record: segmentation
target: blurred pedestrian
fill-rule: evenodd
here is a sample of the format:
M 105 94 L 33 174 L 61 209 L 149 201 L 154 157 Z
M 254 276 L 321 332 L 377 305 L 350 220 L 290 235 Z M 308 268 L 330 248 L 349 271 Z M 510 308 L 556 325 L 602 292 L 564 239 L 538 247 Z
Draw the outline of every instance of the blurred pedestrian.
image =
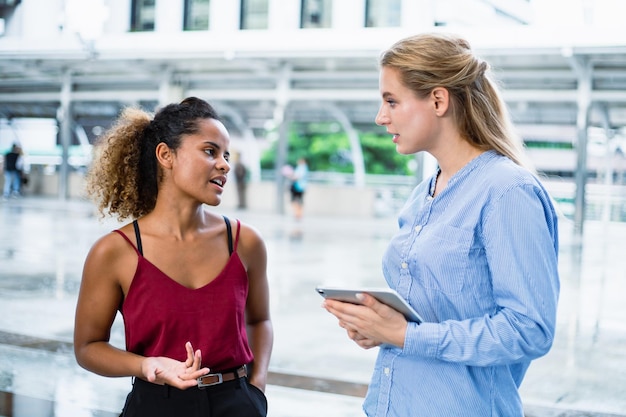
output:
M 235 157 L 234 171 L 236 183 L 238 199 L 238 209 L 247 209 L 247 186 L 249 174 L 249 170 L 244 163 L 241 158 L 241 154 L 237 153 Z
M 4 155 L 4 177 L 3 198 L 7 199 L 10 197 L 19 197 L 21 194 L 21 190 L 22 180 L 21 171 L 23 163 L 21 147 L 17 143 L 13 143 L 10 150 Z
M 290 193 L 293 212 L 295 219 L 299 221 L 303 218 L 304 202 L 304 196 L 306 191 L 308 180 L 308 175 L 309 171 L 307 162 L 305 158 L 302 157 L 298 159 L 297 164 L 291 175 L 291 180 Z
M 130 223 L 100 238 L 92 247 L 85 262 L 75 318 L 74 347 L 78 364 L 91 371 L 109 377 L 132 376 L 133 382 L 122 416 L 266 416 L 267 402 L 264 393 L 273 338 L 269 309 L 266 247 L 258 231 L 238 220 L 233 221 L 206 208 L 219 205 L 229 170 L 229 135 L 213 108 L 203 100 L 191 96 L 180 103 L 165 106 L 153 116 L 139 109 L 128 108 L 96 145 L 96 157 L 87 178 L 87 188 L 101 213 L 116 215 L 119 220 L 132 219 Z M 110 344 L 111 327 L 119 310 L 124 320 L 126 349 L 120 349 Z
M 363 408 L 367 416 L 454 416 L 475 417 L 494 416 L 523 417 L 523 407 L 518 389 L 532 360 L 545 355 L 553 344 L 559 288 L 557 216 L 550 197 L 532 170 L 525 167 L 521 144 L 512 132 L 506 109 L 495 84 L 490 77 L 488 64 L 474 55 L 467 41 L 456 36 L 443 34 L 424 34 L 400 40 L 382 54 L 379 83 L 382 102 L 375 123 L 386 127 L 400 154 L 411 154 L 423 151 L 432 154 L 438 162 L 438 170 L 415 188 L 399 215 L 399 229 L 383 257 L 383 271 L 386 282 L 411 304 L 424 319 L 424 323 L 408 322 L 403 315 L 365 294 L 361 295 L 362 306 L 325 299 L 325 308 L 336 316 L 350 338 L 363 348 L 379 347 L 378 357 Z

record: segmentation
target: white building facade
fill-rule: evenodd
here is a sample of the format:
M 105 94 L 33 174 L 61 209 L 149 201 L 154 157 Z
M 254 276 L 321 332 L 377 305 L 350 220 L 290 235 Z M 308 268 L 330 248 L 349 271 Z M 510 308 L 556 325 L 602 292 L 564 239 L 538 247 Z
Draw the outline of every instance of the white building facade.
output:
M 61 192 L 67 181 L 70 147 L 81 145 L 80 137 L 92 140 L 102 126 L 128 104 L 139 104 L 149 109 L 192 95 L 208 99 L 226 119 L 236 146 L 246 147 L 250 161 L 256 159 L 253 143 L 286 120 L 336 120 L 352 137 L 354 161 L 358 160 L 358 132 L 371 127 L 379 104 L 377 59 L 379 52 L 401 37 L 425 31 L 450 31 L 465 36 L 479 54 L 489 61 L 504 87 L 504 93 L 517 125 L 527 141 L 563 141 L 586 147 L 586 129 L 591 125 L 613 132 L 626 125 L 626 33 L 618 27 L 569 27 L 556 19 L 552 25 L 534 26 L 534 1 L 524 0 L 0 0 L 0 120 L 22 117 L 55 118 L 59 125 Z M 571 172 L 588 162 L 572 149 L 562 168 Z M 355 184 L 364 183 L 362 166 L 355 162 Z M 572 0 L 571 7 L 585 5 L 585 0 Z

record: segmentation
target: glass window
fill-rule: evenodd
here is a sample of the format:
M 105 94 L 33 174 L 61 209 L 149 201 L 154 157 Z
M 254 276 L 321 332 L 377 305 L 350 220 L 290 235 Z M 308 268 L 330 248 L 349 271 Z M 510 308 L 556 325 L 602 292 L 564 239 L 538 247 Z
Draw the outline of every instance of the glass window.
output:
M 185 0 L 184 23 L 184 30 L 190 31 L 197 30 L 209 30 L 210 0 Z
M 241 14 L 240 29 L 268 29 L 268 20 L 269 0 L 241 0 Z
M 14 7 L 20 4 L 21 0 L 0 0 L 0 8 L 7 7 Z
M 154 31 L 155 27 L 155 0 L 132 0 L 131 27 L 131 31 Z
M 301 7 L 302 12 L 301 15 L 301 28 L 327 28 L 331 27 L 331 18 L 332 0 L 302 0 Z
M 400 27 L 401 21 L 401 0 L 366 0 L 366 16 L 365 27 Z

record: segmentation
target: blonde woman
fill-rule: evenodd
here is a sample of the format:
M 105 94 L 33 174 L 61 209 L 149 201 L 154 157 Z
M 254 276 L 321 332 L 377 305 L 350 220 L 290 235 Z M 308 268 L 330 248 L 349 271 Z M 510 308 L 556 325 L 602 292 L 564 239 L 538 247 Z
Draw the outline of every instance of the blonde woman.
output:
M 443 34 L 423 34 L 401 40 L 383 53 L 380 60 L 380 92 L 382 101 L 375 123 L 386 127 L 401 155 L 427 151 L 437 159 L 438 169 L 432 176 L 417 186 L 399 214 L 399 228 L 383 257 L 383 273 L 388 284 L 405 298 L 424 319 L 424 323 L 407 322 L 401 314 L 363 293 L 361 306 L 329 300 L 324 301 L 325 308 L 336 316 L 350 338 L 363 348 L 380 348 L 364 406 L 366 416 L 478 416 L 523 417 L 523 408 L 518 389 L 532 360 L 546 354 L 553 343 L 559 289 L 557 216 L 548 194 L 532 170 L 526 168 L 520 143 L 511 131 L 507 112 L 489 72 L 489 65 L 474 55 L 467 41 L 456 36 Z

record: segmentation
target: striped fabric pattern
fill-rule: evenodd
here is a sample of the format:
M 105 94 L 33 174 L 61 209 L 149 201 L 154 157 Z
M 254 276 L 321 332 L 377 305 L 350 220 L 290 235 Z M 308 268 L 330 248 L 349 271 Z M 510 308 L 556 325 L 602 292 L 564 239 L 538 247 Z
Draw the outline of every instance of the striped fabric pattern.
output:
M 492 416 L 523 417 L 523 409 L 518 389 L 531 361 L 547 353 L 553 342 L 559 289 L 557 216 L 549 195 L 535 176 L 504 157 L 489 151 L 474 159 L 451 178 L 446 188 L 432 199 L 431 194 L 436 175 L 417 186 L 399 215 L 399 229 L 383 257 L 383 272 L 388 284 L 402 295 L 426 321 L 422 324 L 409 323 L 403 349 L 386 345 L 380 348 L 370 386 L 364 404 L 364 412 L 371 417 L 443 416 L 486 417 Z

